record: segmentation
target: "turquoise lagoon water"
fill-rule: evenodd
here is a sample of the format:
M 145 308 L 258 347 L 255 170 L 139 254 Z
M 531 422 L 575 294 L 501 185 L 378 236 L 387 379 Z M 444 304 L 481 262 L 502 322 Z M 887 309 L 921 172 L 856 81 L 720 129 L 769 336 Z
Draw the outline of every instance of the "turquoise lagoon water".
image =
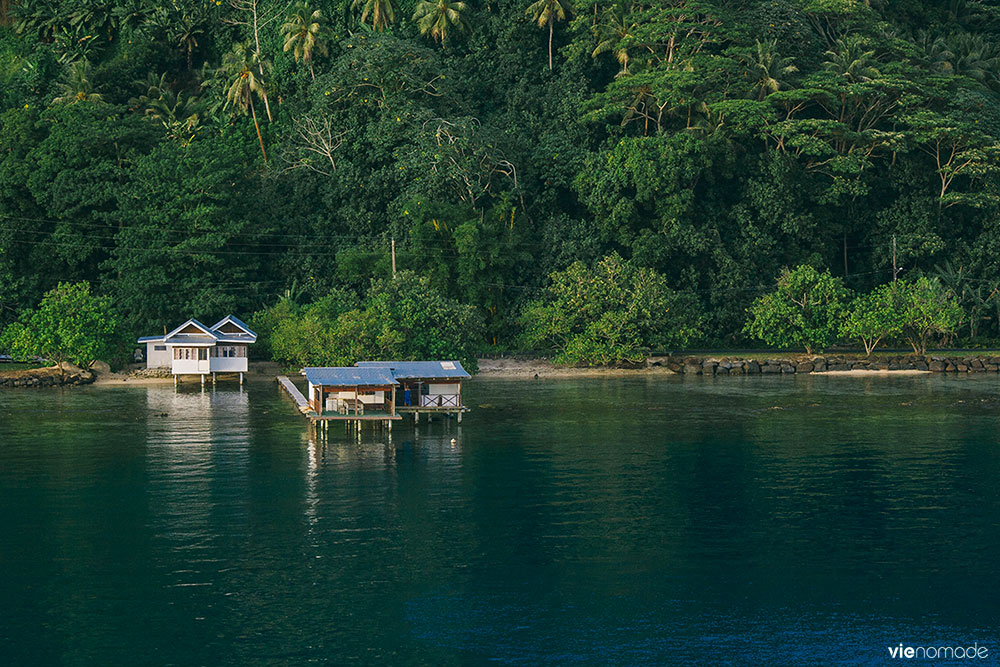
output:
M 476 379 L 468 384 L 466 421 L 396 425 L 391 435 L 368 430 L 359 442 L 335 424 L 327 444 L 312 442 L 306 422 L 271 383 L 217 389 L 142 387 L 0 391 L 0 663 L 14 665 L 256 665 L 357 664 L 428 665 L 890 664 L 888 645 L 978 644 L 990 649 L 988 665 L 1000 654 L 1000 381 L 992 377 L 675 377 L 541 381 Z

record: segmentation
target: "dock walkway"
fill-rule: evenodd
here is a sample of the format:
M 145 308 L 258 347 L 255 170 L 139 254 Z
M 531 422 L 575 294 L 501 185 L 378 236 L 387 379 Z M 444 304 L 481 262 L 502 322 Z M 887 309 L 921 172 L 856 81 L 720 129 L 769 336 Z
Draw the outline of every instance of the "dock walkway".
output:
M 296 386 L 293 384 L 287 376 L 278 376 L 277 379 L 278 383 L 283 387 L 296 403 L 300 411 L 307 413 L 311 411 L 311 408 L 306 399 Z

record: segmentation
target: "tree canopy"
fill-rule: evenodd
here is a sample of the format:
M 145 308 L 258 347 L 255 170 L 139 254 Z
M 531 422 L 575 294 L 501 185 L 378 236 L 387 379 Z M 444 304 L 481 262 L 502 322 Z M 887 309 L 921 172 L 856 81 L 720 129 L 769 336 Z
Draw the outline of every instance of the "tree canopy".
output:
M 153 332 L 190 317 L 262 311 L 290 292 L 301 308 L 340 288 L 365 304 L 371 283 L 389 279 L 394 241 L 398 271 L 411 271 L 443 298 L 472 309 L 480 322 L 479 352 L 501 352 L 525 344 L 525 310 L 554 301 L 554 277 L 615 255 L 631 270 L 662 279 L 662 289 L 690 301 L 700 323 L 691 345 L 730 347 L 748 344 L 747 308 L 776 288 L 776 270 L 805 264 L 861 295 L 893 280 L 893 254 L 903 280 L 937 279 L 963 310 L 953 335 L 980 342 L 1000 340 L 1000 74 L 1000 11 L 983 2 L 857 2 L 853 0 L 665 0 L 654 5 L 616 0 L 499 0 L 485 4 L 440 0 L 260 1 L 20 0 L 5 4 L 0 24 L 0 328 L 15 321 L 61 281 L 86 282 L 117 306 L 124 335 Z M 593 340 L 617 349 L 612 326 L 595 311 Z

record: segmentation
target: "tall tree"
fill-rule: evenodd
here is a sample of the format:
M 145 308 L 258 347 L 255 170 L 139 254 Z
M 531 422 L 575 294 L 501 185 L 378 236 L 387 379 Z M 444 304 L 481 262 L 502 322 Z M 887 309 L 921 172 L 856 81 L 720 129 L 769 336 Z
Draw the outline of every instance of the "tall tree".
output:
M 354 11 L 361 10 L 360 20 L 364 24 L 370 16 L 373 30 L 380 31 L 386 28 L 391 24 L 395 22 L 395 14 L 397 7 L 395 0 L 353 0 L 351 7 Z
M 230 19 L 231 24 L 244 26 L 250 29 L 254 40 L 254 49 L 258 72 L 262 80 L 265 76 L 265 62 L 260 41 L 260 32 L 268 25 L 280 17 L 281 3 L 268 3 L 261 0 L 230 0 L 230 6 L 237 11 L 236 18 Z M 273 121 L 266 89 L 261 88 L 261 93 L 269 123 Z
M 103 102 L 103 96 L 96 91 L 92 80 L 93 68 L 89 60 L 83 59 L 70 64 L 64 77 L 60 94 L 53 99 L 53 103 L 60 104 L 73 104 L 79 102 L 85 102 L 96 103 Z
M 264 98 L 265 94 L 265 82 L 257 75 L 258 71 L 262 72 L 269 68 L 269 64 L 262 60 L 257 52 L 250 49 L 246 43 L 238 43 L 223 57 L 222 72 L 227 81 L 226 96 L 226 107 L 233 107 L 245 115 L 248 110 L 253 119 L 263 157 L 266 163 L 267 158 L 253 101 L 255 96 Z
M 423 36 L 429 35 L 444 48 L 449 38 L 453 32 L 464 32 L 469 26 L 463 14 L 467 9 L 466 3 L 458 1 L 440 0 L 419 0 L 412 18 Z
M 552 46 L 553 42 L 554 22 L 559 21 L 565 21 L 569 12 L 568 0 L 538 0 L 527 8 L 526 13 L 532 16 L 532 20 L 541 28 L 548 27 L 549 32 L 548 49 L 548 66 L 551 72 L 553 68 Z
M 284 38 L 283 52 L 292 51 L 294 59 L 298 62 L 300 58 L 309 66 L 312 79 L 316 80 L 312 60 L 315 52 L 326 56 L 328 52 L 325 42 L 325 18 L 320 9 L 312 10 L 306 2 L 298 2 L 280 29 Z

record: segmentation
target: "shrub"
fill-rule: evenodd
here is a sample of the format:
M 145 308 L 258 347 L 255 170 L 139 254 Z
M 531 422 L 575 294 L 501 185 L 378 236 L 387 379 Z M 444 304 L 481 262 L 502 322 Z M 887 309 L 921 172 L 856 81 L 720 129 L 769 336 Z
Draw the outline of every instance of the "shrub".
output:
M 776 290 L 757 299 L 748 310 L 750 317 L 744 328 L 744 332 L 775 348 L 805 348 L 807 353 L 821 351 L 836 342 L 842 325 L 846 303 L 850 293 L 843 285 L 841 280 L 830 275 L 828 271 L 820 272 L 808 265 L 801 265 L 792 270 L 785 269 L 778 278 Z
M 854 299 L 847 308 L 844 321 L 841 327 L 841 333 L 844 337 L 860 339 L 869 358 L 877 345 L 882 341 L 898 337 L 902 333 L 904 321 L 896 283 L 889 283 Z
M 528 348 L 556 350 L 558 363 L 609 364 L 642 359 L 649 349 L 685 344 L 700 334 L 701 317 L 697 302 L 693 296 L 680 294 L 668 288 L 664 277 L 651 269 L 638 267 L 615 253 L 599 261 L 593 268 L 576 261 L 565 270 L 551 274 L 552 283 L 545 298 L 529 303 L 520 319 L 524 329 L 522 344 Z
M 15 358 L 28 359 L 38 356 L 56 362 L 70 361 L 84 368 L 96 360 L 110 358 L 118 329 L 118 323 L 109 299 L 93 295 L 87 282 L 76 283 L 62 283 L 45 294 L 37 308 L 24 312 L 16 322 L 5 329 L 0 344 L 8 349 Z
M 948 290 L 935 278 L 921 277 L 915 280 L 900 280 L 894 284 L 899 313 L 901 314 L 902 336 L 912 347 L 915 354 L 922 355 L 926 353 L 928 343 L 932 336 L 954 334 L 962 320 L 963 313 L 953 293 Z

